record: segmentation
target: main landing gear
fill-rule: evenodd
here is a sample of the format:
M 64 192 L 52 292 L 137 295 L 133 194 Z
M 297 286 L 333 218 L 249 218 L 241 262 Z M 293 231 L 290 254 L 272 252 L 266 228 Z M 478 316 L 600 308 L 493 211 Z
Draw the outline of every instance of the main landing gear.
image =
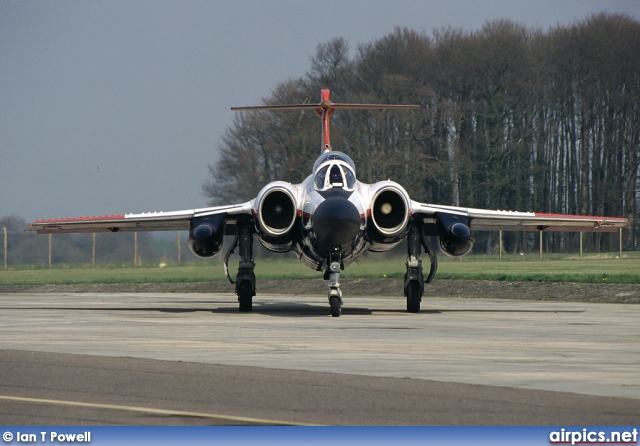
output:
M 240 312 L 252 312 L 252 300 L 256 293 L 256 278 L 254 272 L 255 265 L 253 257 L 253 226 L 248 222 L 238 222 L 235 240 L 226 254 L 224 263 L 226 276 L 231 283 L 235 283 Z M 407 237 L 407 256 L 406 266 L 407 270 L 404 280 L 404 292 L 407 304 L 407 312 L 414 313 L 419 313 L 425 283 L 429 283 L 435 275 L 437 268 L 437 259 L 426 242 L 424 234 L 419 225 L 412 224 Z M 339 282 L 340 272 L 342 265 L 340 256 L 336 254 L 331 254 L 324 266 L 324 278 L 329 281 L 328 286 L 328 297 L 331 315 L 338 318 L 341 314 L 343 300 Z M 239 246 L 240 261 L 235 281 L 232 280 L 228 272 L 228 262 L 230 255 Z M 425 280 L 420 258 L 423 247 L 425 252 L 429 256 L 431 265 L 429 274 Z
M 424 291 L 424 284 L 430 282 L 435 275 L 437 268 L 437 256 L 430 250 L 420 226 L 412 223 L 407 238 L 407 258 L 406 267 L 407 269 L 404 280 L 404 293 L 407 303 L 407 312 L 416 313 L 420 311 L 421 302 Z M 421 250 L 423 247 L 429 256 L 431 264 L 429 275 L 425 281 L 422 268 L 422 261 L 420 260 Z
M 240 312 L 248 312 L 252 311 L 252 299 L 256 292 L 256 278 L 254 272 L 255 265 L 253 257 L 253 232 L 252 225 L 247 222 L 238 222 L 236 230 L 236 236 L 234 241 L 230 248 L 225 255 L 224 263 L 225 273 L 229 282 L 236 285 L 235 291 L 238 297 L 239 307 Z M 235 282 L 232 280 L 228 271 L 228 261 L 230 256 L 234 251 L 236 247 L 239 247 L 240 260 Z

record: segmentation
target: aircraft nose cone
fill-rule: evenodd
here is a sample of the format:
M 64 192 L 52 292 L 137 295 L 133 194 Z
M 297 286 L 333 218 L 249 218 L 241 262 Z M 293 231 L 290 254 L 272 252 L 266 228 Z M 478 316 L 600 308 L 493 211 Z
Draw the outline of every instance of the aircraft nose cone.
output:
M 316 236 L 319 241 L 332 247 L 350 244 L 358 234 L 361 222 L 360 215 L 355 205 L 345 198 L 339 197 L 330 197 L 321 203 L 316 209 L 313 215 L 313 229 Z

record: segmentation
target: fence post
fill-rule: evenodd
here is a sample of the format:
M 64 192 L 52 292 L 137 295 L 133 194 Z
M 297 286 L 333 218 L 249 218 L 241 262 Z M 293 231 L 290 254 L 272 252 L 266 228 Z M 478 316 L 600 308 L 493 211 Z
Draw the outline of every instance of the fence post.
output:
M 539 232 L 539 260 L 542 260 L 543 246 L 543 232 L 541 229 Z
M 7 245 L 8 247 L 7 238 L 7 228 L 5 227 L 3 227 L 4 243 L 4 269 L 6 270 L 8 269 L 7 256 Z
M 52 234 L 49 234 L 48 237 L 48 261 L 49 267 L 51 270 L 52 266 Z
M 177 251 L 177 262 L 179 266 L 181 263 L 181 255 L 180 236 L 180 232 L 178 231 L 176 231 L 176 235 Z
M 138 241 L 137 232 L 134 232 L 134 267 L 137 267 L 138 265 Z
M 579 258 L 583 259 L 583 233 L 584 232 L 580 231 L 579 236 Z
M 502 260 L 503 240 L 503 232 L 501 229 L 499 232 L 499 260 Z
M 92 233 L 92 267 L 95 268 L 95 264 L 96 248 L 96 233 Z
M 619 258 L 622 258 L 623 242 L 623 230 L 621 227 L 619 230 Z

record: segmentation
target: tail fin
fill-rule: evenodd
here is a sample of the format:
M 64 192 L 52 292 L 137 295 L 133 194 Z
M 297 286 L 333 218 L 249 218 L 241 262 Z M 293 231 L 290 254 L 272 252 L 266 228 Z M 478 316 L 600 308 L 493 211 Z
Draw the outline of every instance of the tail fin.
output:
M 330 118 L 336 110 L 345 109 L 359 110 L 374 109 L 419 109 L 420 105 L 398 105 L 376 104 L 348 104 L 332 103 L 330 100 L 330 90 L 326 89 L 321 89 L 321 102 L 318 104 L 300 104 L 280 105 L 262 106 L 240 107 L 232 107 L 231 110 L 238 111 L 273 110 L 273 111 L 288 110 L 296 110 L 313 109 L 318 116 L 322 118 L 322 142 L 321 151 L 331 151 L 329 124 Z

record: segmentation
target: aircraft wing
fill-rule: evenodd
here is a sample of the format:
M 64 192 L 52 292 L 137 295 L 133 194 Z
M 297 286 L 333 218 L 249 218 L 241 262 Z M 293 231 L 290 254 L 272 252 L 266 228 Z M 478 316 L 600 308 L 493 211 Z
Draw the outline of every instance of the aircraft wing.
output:
M 515 231 L 548 231 L 581 232 L 615 232 L 627 226 L 628 222 L 626 218 L 595 216 L 569 215 L 542 213 L 489 210 L 450 206 L 432 205 L 413 201 L 412 206 L 413 214 L 424 218 L 425 223 L 431 222 L 435 223 L 438 214 L 454 215 L 469 218 L 469 228 L 476 231 L 492 231 L 496 230 Z
M 61 233 L 126 232 L 147 231 L 171 231 L 190 230 L 191 219 L 216 215 L 225 215 L 227 221 L 231 222 L 244 214 L 251 216 L 252 200 L 243 204 L 168 212 L 155 212 L 136 214 L 127 214 L 69 218 L 40 220 L 36 220 L 26 227 L 24 231 L 34 231 L 40 234 Z

